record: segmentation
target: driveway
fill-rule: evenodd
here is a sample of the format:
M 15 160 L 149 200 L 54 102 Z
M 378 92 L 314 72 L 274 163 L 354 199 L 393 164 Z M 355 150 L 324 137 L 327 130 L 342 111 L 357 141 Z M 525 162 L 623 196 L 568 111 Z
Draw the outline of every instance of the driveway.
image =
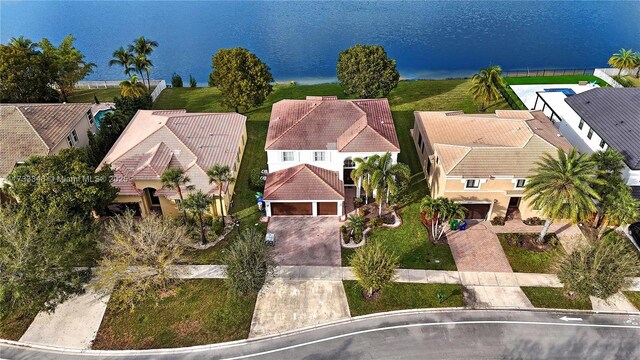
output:
M 324 266 L 341 266 L 341 246 L 339 236 L 339 228 L 341 224 L 337 217 L 272 217 L 269 221 L 267 231 L 275 234 L 275 258 L 279 265 L 301 265 Z
M 337 320 L 349 318 L 350 313 L 342 281 L 307 280 L 292 280 L 274 279 L 261 290 L 257 298 L 249 338 L 292 330 Z
M 20 339 L 21 342 L 89 350 L 99 328 L 107 306 L 109 296 L 102 296 L 87 288 L 85 293 L 74 297 L 60 304 L 53 313 L 40 312 Z
M 483 222 L 471 223 L 467 230 L 447 233 L 448 243 L 452 252 L 458 271 L 491 272 L 513 272 L 496 234 Z

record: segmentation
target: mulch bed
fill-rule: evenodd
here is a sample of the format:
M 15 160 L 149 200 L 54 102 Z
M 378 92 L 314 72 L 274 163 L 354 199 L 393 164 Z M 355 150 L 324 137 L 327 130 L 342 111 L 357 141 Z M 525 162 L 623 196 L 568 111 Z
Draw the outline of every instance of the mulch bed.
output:
M 521 248 L 525 249 L 529 251 L 540 252 L 545 252 L 551 250 L 555 247 L 557 243 L 557 239 L 555 234 L 547 234 L 545 237 L 545 242 L 542 244 L 538 243 L 539 234 L 507 234 L 506 239 L 508 244 L 512 246 L 517 246 Z

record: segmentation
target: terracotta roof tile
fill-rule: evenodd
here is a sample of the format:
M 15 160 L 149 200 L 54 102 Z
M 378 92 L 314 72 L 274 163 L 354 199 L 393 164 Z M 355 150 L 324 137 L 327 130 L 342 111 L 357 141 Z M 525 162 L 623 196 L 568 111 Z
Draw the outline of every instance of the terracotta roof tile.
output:
M 344 200 L 344 184 L 339 178 L 338 173 L 333 171 L 307 164 L 302 164 L 271 173 L 267 177 L 263 199 L 268 200 Z

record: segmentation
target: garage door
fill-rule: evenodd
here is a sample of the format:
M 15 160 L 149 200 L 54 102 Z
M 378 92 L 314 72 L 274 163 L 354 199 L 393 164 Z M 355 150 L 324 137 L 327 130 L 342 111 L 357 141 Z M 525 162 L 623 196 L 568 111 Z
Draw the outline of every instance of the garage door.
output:
M 317 203 L 318 209 L 318 215 L 337 215 L 337 209 L 338 207 L 336 202 L 319 202 Z
M 296 203 L 277 203 L 271 202 L 271 211 L 272 215 L 312 215 L 312 202 Z
M 465 219 L 472 219 L 483 220 L 487 218 L 487 214 L 489 213 L 491 205 L 489 204 L 460 204 L 466 209 L 465 214 Z

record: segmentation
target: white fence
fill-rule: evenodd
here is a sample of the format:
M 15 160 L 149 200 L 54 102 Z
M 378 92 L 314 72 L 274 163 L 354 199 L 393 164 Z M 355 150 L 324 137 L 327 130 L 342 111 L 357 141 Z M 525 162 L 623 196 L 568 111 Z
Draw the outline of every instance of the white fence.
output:
M 166 84 L 165 80 L 161 80 L 160 82 L 156 84 L 156 86 L 154 90 L 151 94 L 152 100 L 153 101 L 155 102 L 156 99 L 163 90 L 167 87 Z
M 80 81 L 75 84 L 75 88 L 80 89 L 99 89 L 114 88 L 118 88 L 121 81 Z M 166 84 L 164 80 L 150 80 L 150 86 L 157 86 L 161 83 L 165 83 L 166 88 Z M 137 81 L 142 82 L 141 79 Z
M 620 73 L 622 76 L 627 75 L 633 75 L 635 70 L 629 70 L 625 69 L 620 72 L 620 69 L 610 68 L 599 68 L 595 69 L 593 75 L 603 80 L 613 87 L 618 88 L 622 88 L 624 87 L 611 77 L 616 76 Z

